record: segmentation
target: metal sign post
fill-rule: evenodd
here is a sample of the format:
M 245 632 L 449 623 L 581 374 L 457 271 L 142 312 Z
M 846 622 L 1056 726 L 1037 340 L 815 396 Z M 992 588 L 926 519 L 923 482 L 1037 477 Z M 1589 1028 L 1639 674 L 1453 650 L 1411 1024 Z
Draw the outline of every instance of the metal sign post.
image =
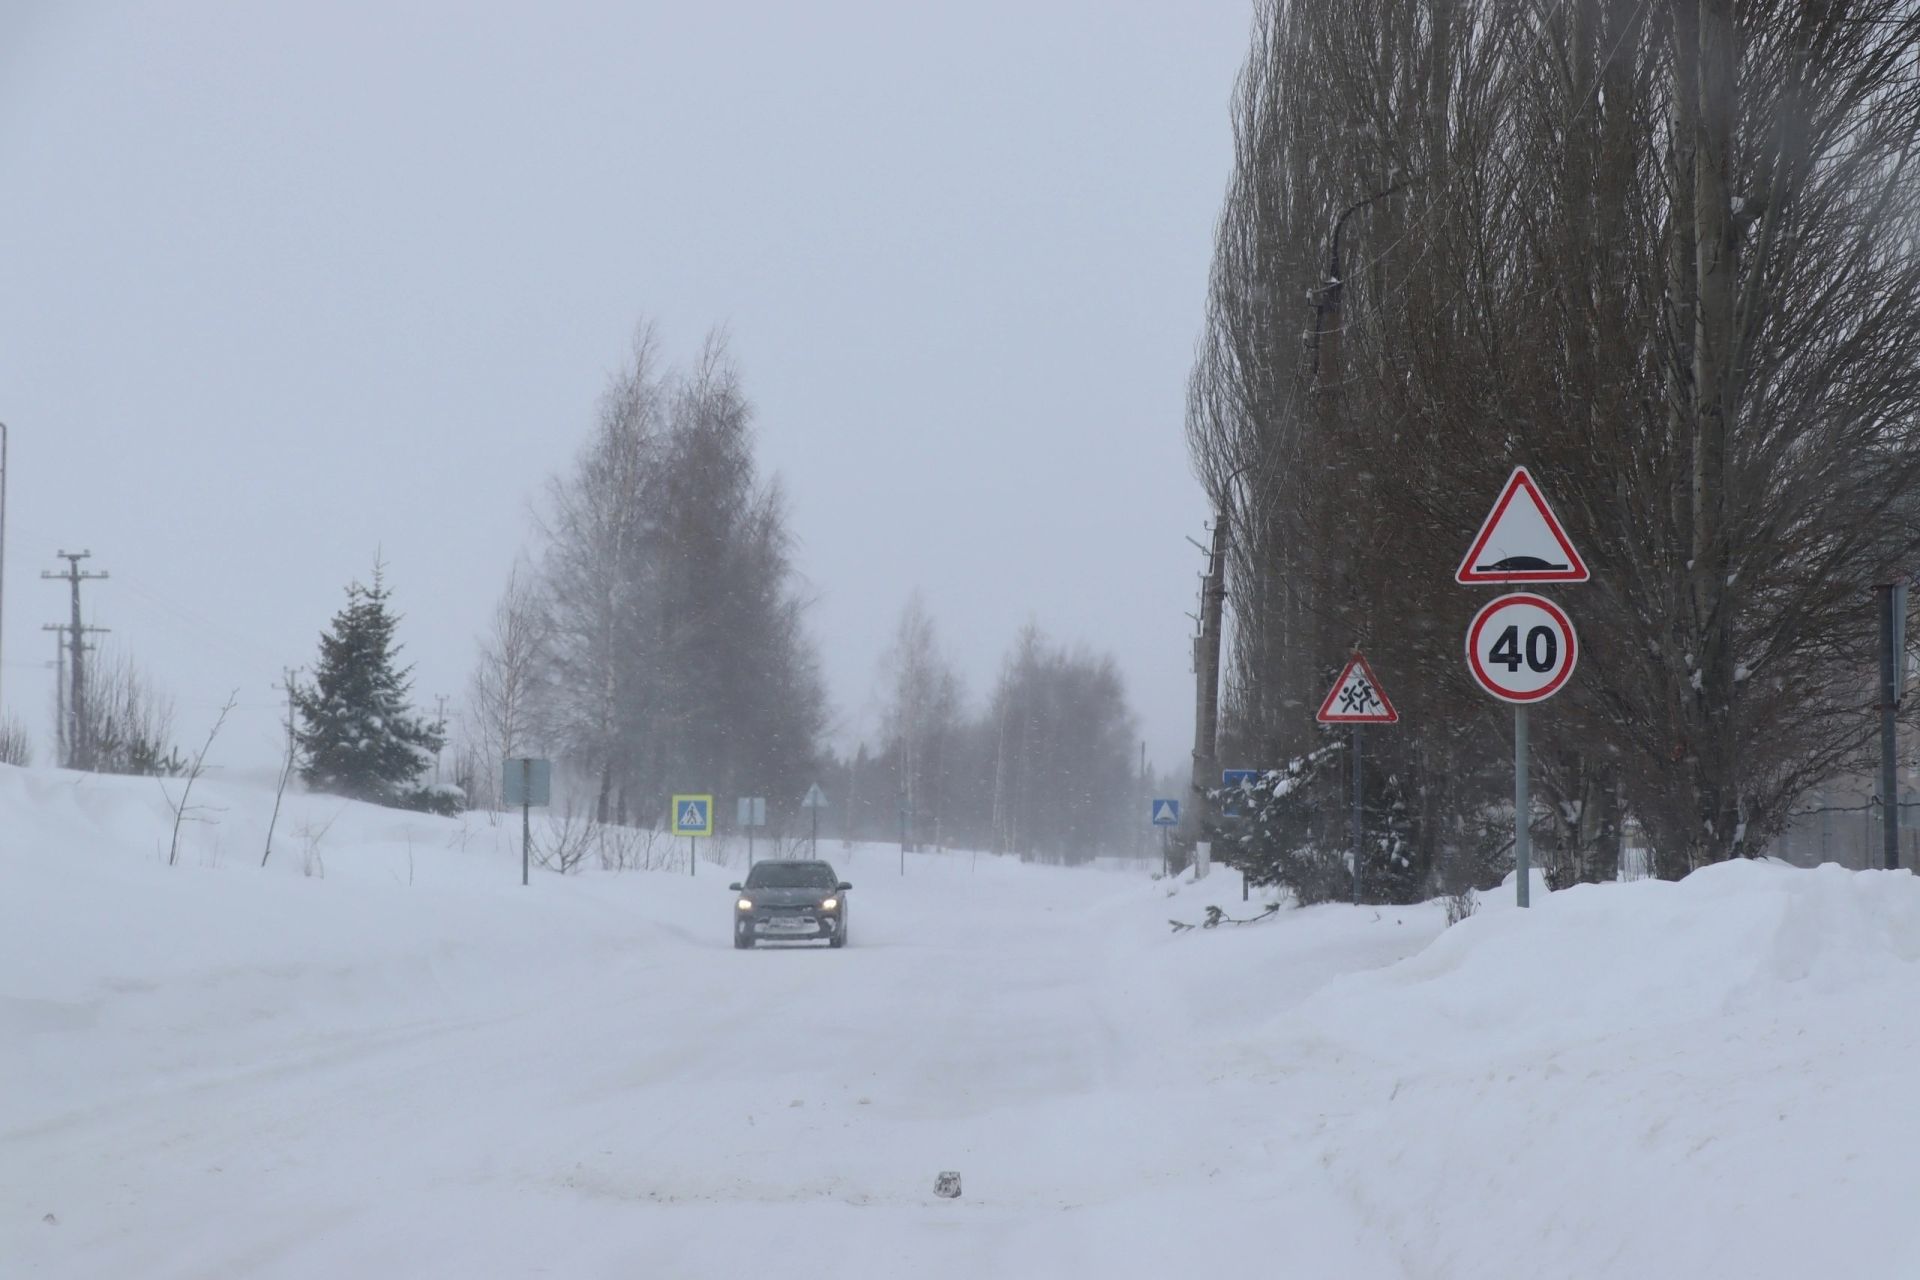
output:
M 1530 907 L 1530 813 L 1529 727 L 1527 703 L 1517 703 L 1514 709 L 1514 750 L 1515 772 L 1514 788 L 1516 824 L 1514 845 L 1517 887 L 1517 905 L 1522 908 Z
M 530 883 L 530 808 L 535 805 L 550 805 L 551 781 L 551 761 L 540 758 L 508 758 L 502 763 L 502 794 L 505 804 L 511 807 L 517 804 L 523 811 L 523 887 Z
M 1353 905 L 1360 905 L 1362 896 L 1362 873 L 1364 810 L 1362 726 L 1356 723 L 1352 727 L 1352 809 L 1350 823 L 1350 834 L 1352 849 L 1352 889 Z
M 817 859 L 818 819 L 820 810 L 828 805 L 827 797 L 817 782 L 812 784 L 802 802 L 803 806 L 809 811 L 811 820 L 810 847 L 810 856 Z
M 1483 607 L 1470 625 L 1465 646 L 1469 671 L 1485 691 L 1514 705 L 1515 815 L 1515 857 L 1518 906 L 1530 906 L 1530 813 L 1528 707 L 1557 693 L 1571 676 L 1578 659 L 1578 636 L 1567 614 L 1549 599 L 1529 593 L 1514 593 L 1496 598 Z
M 1352 893 L 1355 906 L 1362 901 L 1362 874 L 1364 843 L 1364 787 L 1362 730 L 1365 724 L 1396 724 L 1399 716 L 1363 655 L 1356 649 L 1316 713 L 1316 722 L 1329 725 L 1346 724 L 1351 725 L 1352 781 L 1351 843 L 1352 847 Z
M 764 826 L 766 822 L 765 797 L 739 797 L 737 801 L 737 825 L 746 830 L 748 841 L 748 862 L 749 870 L 754 864 L 754 841 L 755 829 Z
M 1529 706 L 1552 696 L 1564 685 L 1576 664 L 1578 640 L 1569 617 L 1555 604 L 1537 595 L 1517 593 L 1497 598 L 1479 611 L 1469 629 L 1465 653 L 1472 676 L 1489 694 L 1514 704 L 1515 818 L 1514 843 L 1518 907 L 1530 906 L 1530 850 Z M 1523 465 L 1514 469 L 1456 571 L 1456 583 L 1508 585 L 1555 582 L 1588 582 L 1591 573 L 1541 490 Z
M 689 839 L 689 877 L 697 875 L 697 846 L 695 842 L 698 837 L 711 837 L 713 833 L 713 798 L 711 794 L 677 794 L 672 797 L 671 822 L 670 830 L 673 835 L 686 835 Z
M 1887 871 L 1900 868 L 1899 839 L 1899 803 L 1896 714 L 1901 698 L 1904 661 L 1904 637 L 1907 588 L 1905 583 L 1881 585 L 1875 588 L 1879 608 L 1880 648 L 1880 682 L 1881 756 L 1880 781 L 1881 807 L 1885 815 L 1882 824 L 1882 865 Z

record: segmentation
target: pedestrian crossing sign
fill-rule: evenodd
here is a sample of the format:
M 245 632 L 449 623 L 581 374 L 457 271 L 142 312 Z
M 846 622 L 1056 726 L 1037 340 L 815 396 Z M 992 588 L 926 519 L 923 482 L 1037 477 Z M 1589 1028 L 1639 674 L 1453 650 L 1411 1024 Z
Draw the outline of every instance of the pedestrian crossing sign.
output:
M 671 830 L 674 836 L 688 836 L 711 837 L 713 828 L 712 810 L 712 795 L 677 794 L 672 797 Z

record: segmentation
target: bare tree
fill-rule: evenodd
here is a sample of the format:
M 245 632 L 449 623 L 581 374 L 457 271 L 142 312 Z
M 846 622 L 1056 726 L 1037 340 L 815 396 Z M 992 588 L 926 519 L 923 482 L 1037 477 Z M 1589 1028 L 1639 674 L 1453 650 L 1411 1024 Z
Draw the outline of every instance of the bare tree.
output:
M 186 770 L 184 786 L 178 802 L 174 802 L 163 781 L 160 785 L 174 816 L 167 865 L 174 866 L 177 860 L 180 831 L 183 822 L 190 819 L 199 820 L 198 815 L 204 812 L 204 806 L 193 806 L 190 800 L 193 787 L 204 771 L 206 755 L 224 724 L 225 719 L 237 704 L 238 689 L 234 689 L 221 708 L 204 742 Z
M 544 611 L 542 651 L 551 656 L 533 697 L 542 732 L 595 790 L 594 819 L 603 825 L 658 812 L 675 789 L 779 795 L 807 785 L 824 720 L 824 692 L 804 623 L 807 599 L 797 588 L 781 490 L 755 473 L 751 409 L 723 340 L 715 335 L 685 372 L 663 373 L 651 331 L 642 329 L 631 364 L 617 375 L 604 398 L 595 431 L 571 472 L 553 482 L 543 514 L 538 586 Z
M 495 798 L 502 762 L 536 751 L 540 736 L 536 719 L 547 655 L 549 617 L 530 571 L 516 564 L 494 612 L 488 633 L 482 637 L 478 662 L 471 681 L 469 700 L 472 712 L 468 719 L 477 756 L 469 782 Z M 470 801 L 482 798 L 470 792 Z
M 1509 467 L 1526 462 L 1544 482 L 1597 575 L 1580 593 L 1582 672 L 1538 730 L 1554 855 L 1572 880 L 1611 875 L 1628 813 L 1653 833 L 1663 875 L 1762 847 L 1800 793 L 1850 763 L 1870 729 L 1868 585 L 1910 562 L 1920 538 L 1920 189 L 1912 169 L 1920 126 L 1920 14 L 1901 0 L 1810 6 L 1783 0 L 1574 0 L 1550 7 L 1514 0 L 1268 0 L 1235 103 L 1236 166 L 1219 229 L 1207 335 L 1195 370 L 1188 429 L 1198 471 L 1236 516 L 1236 643 L 1226 733 L 1261 764 L 1290 755 L 1314 734 L 1308 712 L 1346 647 L 1364 643 L 1405 716 L 1383 751 L 1416 811 L 1413 842 L 1423 859 L 1445 859 L 1501 788 L 1483 747 L 1503 723 L 1463 679 L 1457 651 L 1468 603 L 1449 580 L 1459 550 Z
M 892 645 L 881 664 L 888 687 L 883 727 L 883 744 L 892 757 L 902 811 L 906 817 L 909 842 L 933 829 L 947 816 L 947 760 L 959 728 L 961 694 L 958 678 L 938 648 L 934 623 L 917 591 L 904 607 Z
M 113 649 L 103 649 L 89 665 L 83 717 L 93 756 L 93 771 L 116 774 L 172 776 L 181 772 L 184 762 L 172 742 L 174 707 L 171 699 L 158 691 L 150 679 L 127 654 Z
M 17 718 L 10 715 L 0 719 L 0 764 L 23 767 L 31 765 L 33 756 L 31 740 L 24 727 Z

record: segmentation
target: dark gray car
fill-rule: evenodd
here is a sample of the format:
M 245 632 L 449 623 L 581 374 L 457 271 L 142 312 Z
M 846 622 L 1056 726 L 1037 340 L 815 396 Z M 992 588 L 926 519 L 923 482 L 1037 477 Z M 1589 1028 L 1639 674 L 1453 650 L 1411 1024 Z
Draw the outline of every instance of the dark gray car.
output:
M 830 864 L 823 861 L 767 861 L 754 864 L 745 882 L 729 886 L 738 895 L 733 913 L 734 945 L 739 949 L 752 948 L 758 940 L 779 941 L 826 940 L 833 949 L 845 946 L 848 940 L 846 895 L 852 886 L 838 878 Z

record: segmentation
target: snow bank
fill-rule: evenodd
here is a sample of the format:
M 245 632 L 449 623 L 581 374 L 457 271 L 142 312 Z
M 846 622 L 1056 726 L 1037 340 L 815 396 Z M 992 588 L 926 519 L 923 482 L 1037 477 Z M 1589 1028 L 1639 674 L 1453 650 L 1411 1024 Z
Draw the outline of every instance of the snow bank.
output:
M 1920 1045 L 1920 883 L 1910 876 L 1735 862 L 1687 878 L 1543 892 L 1520 912 L 1508 886 L 1451 929 L 1440 906 L 1286 909 L 1256 923 L 1174 933 L 1167 920 L 1259 914 L 1229 868 L 1196 883 L 953 854 L 822 846 L 855 889 L 846 951 L 732 950 L 727 868 L 519 879 L 518 824 L 440 819 L 290 795 L 270 866 L 257 866 L 273 795 L 253 782 L 209 779 L 177 867 L 164 866 L 171 812 L 158 783 L 0 768 L 0 1267 L 6 1275 L 738 1276 L 816 1241 L 847 1277 L 1155 1277 L 1190 1269 L 1386 1280 L 1904 1278 L 1920 1275 L 1920 1239 L 1907 1204 L 1920 1168 L 1920 1108 L 1908 1100 Z M 960 1201 L 932 1195 L 941 1169 L 962 1171 Z
M 1483 897 L 1477 914 L 1445 932 L 1422 954 L 1384 971 L 1353 975 L 1318 993 L 1296 1016 L 1318 1031 L 1388 1060 L 1402 1059 L 1407 1045 L 1418 1045 L 1421 1058 L 1478 1059 L 1825 999 L 1886 980 L 1908 985 L 1920 953 L 1920 880 L 1905 872 L 1853 872 L 1830 864 L 1810 872 L 1773 862 L 1735 861 L 1704 869 L 1678 883 L 1650 880 L 1535 893 L 1528 911 L 1513 906 L 1510 887 Z

